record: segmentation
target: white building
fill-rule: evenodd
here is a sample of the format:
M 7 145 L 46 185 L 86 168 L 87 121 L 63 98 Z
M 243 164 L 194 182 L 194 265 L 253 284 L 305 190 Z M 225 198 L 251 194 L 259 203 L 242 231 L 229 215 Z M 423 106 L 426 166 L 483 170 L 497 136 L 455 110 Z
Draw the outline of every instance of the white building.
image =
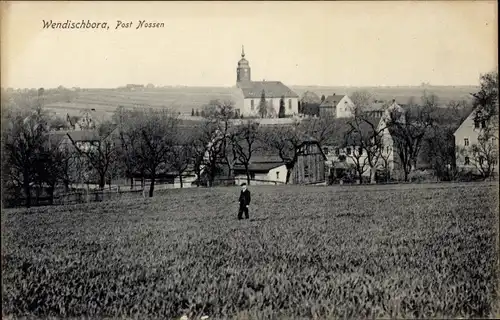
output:
M 280 105 L 281 101 L 283 101 L 286 116 L 298 115 L 299 96 L 289 88 L 279 81 L 251 81 L 251 69 L 248 60 L 246 60 L 244 51 L 242 50 L 241 58 L 238 63 L 237 72 L 237 78 L 236 89 L 233 94 L 235 105 L 235 110 L 245 117 L 254 117 L 277 118 L 279 113 Z M 264 97 L 266 104 L 266 108 L 261 108 L 261 102 Z
M 354 116 L 354 112 L 355 106 L 351 99 L 346 95 L 338 95 L 334 94 L 329 96 L 321 103 L 319 107 L 319 111 L 320 117 L 327 115 L 331 115 L 337 118 L 348 118 Z

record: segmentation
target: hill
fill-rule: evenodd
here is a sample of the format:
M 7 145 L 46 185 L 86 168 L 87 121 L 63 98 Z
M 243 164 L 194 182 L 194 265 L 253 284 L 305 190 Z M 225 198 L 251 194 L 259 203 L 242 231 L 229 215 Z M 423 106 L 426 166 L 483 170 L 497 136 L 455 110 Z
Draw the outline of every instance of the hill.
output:
M 76 91 L 65 91 L 61 92 L 46 90 L 46 108 L 59 116 L 76 115 L 87 109 L 93 109 L 105 116 L 110 116 L 119 106 L 130 107 L 139 107 L 170 108 L 182 114 L 191 114 L 192 109 L 200 109 L 211 100 L 218 99 L 230 99 L 232 88 L 228 87 L 166 87 L 164 88 L 140 88 L 133 91 L 129 89 L 80 89 Z M 290 86 L 300 97 L 307 91 L 315 92 L 318 96 L 323 95 L 327 96 L 333 94 L 351 94 L 357 90 L 366 90 L 372 93 L 375 99 L 384 100 L 396 99 L 398 103 L 406 104 L 412 96 L 417 103 L 424 92 L 436 94 L 439 98 L 440 104 L 445 105 L 452 100 L 469 100 L 471 92 L 477 91 L 477 87 L 472 86 L 454 87 L 441 86 L 397 87 L 339 87 L 331 86 L 327 87 L 313 86 Z M 15 95 L 27 94 L 15 92 Z

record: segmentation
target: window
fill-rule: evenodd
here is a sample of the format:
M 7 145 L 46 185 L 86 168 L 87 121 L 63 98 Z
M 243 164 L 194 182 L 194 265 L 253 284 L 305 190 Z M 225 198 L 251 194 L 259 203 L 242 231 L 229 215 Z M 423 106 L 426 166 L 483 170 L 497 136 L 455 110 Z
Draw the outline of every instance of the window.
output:
M 324 147 L 323 149 L 323 153 L 326 155 L 328 155 L 329 151 L 328 147 Z
M 351 148 L 346 148 L 346 154 L 349 155 L 351 154 Z
M 340 163 L 341 162 L 345 162 L 346 160 L 346 156 L 345 155 L 341 155 L 338 157 Z
M 482 128 L 486 128 L 486 121 L 484 120 L 481 121 L 481 126 Z
M 470 164 L 470 160 L 469 157 L 465 157 L 464 164 L 465 165 L 469 165 Z
M 474 120 L 474 126 L 475 128 L 479 128 L 479 121 L 478 120 Z
M 292 109 L 292 99 L 289 99 L 288 101 L 288 105 L 290 110 Z
M 276 179 L 279 179 L 279 172 L 276 172 Z
M 255 107 L 254 105 L 254 101 L 252 98 L 251 103 L 251 110 L 253 111 Z
M 464 144 L 465 146 L 469 146 L 469 139 L 468 138 L 464 138 Z
M 308 165 L 305 165 L 304 168 L 304 177 L 307 178 L 309 177 L 309 170 Z

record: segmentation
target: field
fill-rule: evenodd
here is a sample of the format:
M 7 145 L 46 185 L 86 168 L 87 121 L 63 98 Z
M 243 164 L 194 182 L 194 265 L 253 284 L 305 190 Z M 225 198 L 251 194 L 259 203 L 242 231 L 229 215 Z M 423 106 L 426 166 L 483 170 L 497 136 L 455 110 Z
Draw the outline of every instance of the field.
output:
M 430 184 L 424 185 L 307 187 L 292 186 L 252 187 L 251 220 L 237 221 L 236 215 L 238 188 L 168 190 L 154 198 L 58 207 L 6 210 L 2 213 L 2 315 L 119 317 L 150 318 L 175 318 L 185 314 L 195 318 L 207 315 L 210 319 L 231 318 L 367 318 L 493 317 L 495 310 L 497 272 L 495 246 L 498 206 L 497 187 L 490 184 Z
M 200 109 L 212 99 L 230 99 L 232 90 L 228 87 L 173 87 L 171 88 L 143 89 L 145 91 L 128 91 L 113 89 L 87 89 L 83 91 L 71 93 L 67 98 L 61 97 L 60 101 L 47 103 L 46 108 L 62 116 L 67 114 L 78 115 L 82 110 L 93 108 L 110 116 L 118 106 L 131 107 L 140 107 L 147 106 L 157 108 L 170 108 L 184 114 L 191 114 L 192 109 Z M 441 104 L 445 105 L 451 100 L 460 100 L 470 98 L 470 93 L 478 91 L 474 86 L 452 87 L 374 87 L 328 87 L 306 86 L 290 86 L 300 97 L 307 91 L 315 92 L 318 96 L 335 94 L 350 94 L 357 90 L 366 90 L 372 93 L 375 98 L 389 100 L 395 98 L 400 103 L 407 103 L 410 97 L 414 97 L 417 103 L 424 92 L 437 94 Z M 55 98 L 47 100 L 58 100 Z

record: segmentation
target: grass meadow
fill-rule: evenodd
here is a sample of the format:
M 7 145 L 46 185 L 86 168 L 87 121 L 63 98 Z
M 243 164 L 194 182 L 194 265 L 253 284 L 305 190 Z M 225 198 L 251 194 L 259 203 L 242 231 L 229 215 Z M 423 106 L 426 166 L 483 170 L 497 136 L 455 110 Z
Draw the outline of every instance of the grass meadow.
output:
M 498 278 L 495 247 L 498 222 L 498 202 L 497 187 L 490 184 L 431 184 L 423 185 L 306 187 L 296 186 L 250 186 L 252 201 L 249 221 L 237 221 L 238 188 L 164 190 L 153 198 L 65 206 L 4 210 L 2 214 L 2 312 L 4 316 L 65 317 L 74 316 L 125 318 L 178 318 L 185 314 L 194 319 L 207 315 L 210 319 L 327 318 L 422 318 L 495 317 L 496 285 Z

